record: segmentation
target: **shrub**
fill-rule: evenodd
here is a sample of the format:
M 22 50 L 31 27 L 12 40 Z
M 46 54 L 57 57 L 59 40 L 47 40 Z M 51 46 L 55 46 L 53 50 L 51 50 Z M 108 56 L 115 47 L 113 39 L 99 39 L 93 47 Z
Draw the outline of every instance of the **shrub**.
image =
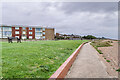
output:
M 96 50 L 100 53 L 98 54 L 103 54 L 100 49 L 99 51 L 98 49 Z
M 120 68 L 116 70 L 116 71 L 120 72 Z
M 70 39 L 70 37 L 66 37 L 66 39 Z
M 96 37 L 91 35 L 86 35 L 88 36 L 84 36 L 81 38 L 90 39 L 96 39 Z
M 98 41 L 94 41 L 90 44 L 97 47 L 104 47 L 113 46 L 109 43 L 111 42 L 106 41 L 108 42 L 101 42 L 99 39 Z
M 113 41 L 108 41 L 109 43 L 113 43 Z
M 110 62 L 110 60 L 105 60 L 108 62 Z
M 92 43 L 96 43 L 94 40 Z

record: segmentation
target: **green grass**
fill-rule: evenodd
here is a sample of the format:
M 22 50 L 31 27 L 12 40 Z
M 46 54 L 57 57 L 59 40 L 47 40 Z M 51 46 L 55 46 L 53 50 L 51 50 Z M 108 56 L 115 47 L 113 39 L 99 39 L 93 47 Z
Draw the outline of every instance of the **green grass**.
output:
M 102 51 L 97 48 L 99 47 L 108 47 L 113 45 L 109 44 L 114 42 L 110 41 L 103 42 L 100 40 L 98 40 L 96 41 L 91 42 L 91 44 L 99 53 L 100 54 L 104 54 L 101 52 Z
M 33 41 L 18 43 L 15 42 L 13 43 L 2 42 L 2 74 L 3 78 L 49 78 L 60 66 L 78 47 L 78 46 L 84 42 L 87 42 L 84 40 L 62 40 L 60 41 Z
M 98 49 L 96 50 L 100 53 L 98 54 L 103 54 L 100 49 L 99 51 Z
M 98 50 L 98 47 L 95 46 L 91 43 L 92 46 L 97 50 L 99 54 L 104 54 L 100 51 L 102 50 Z
M 108 47 L 113 45 L 109 44 L 113 42 L 111 41 L 109 41 L 103 42 L 99 40 L 98 41 L 94 41 L 91 43 L 93 46 L 100 47 Z
M 0 80 L 2 77 L 2 43 L 0 41 Z

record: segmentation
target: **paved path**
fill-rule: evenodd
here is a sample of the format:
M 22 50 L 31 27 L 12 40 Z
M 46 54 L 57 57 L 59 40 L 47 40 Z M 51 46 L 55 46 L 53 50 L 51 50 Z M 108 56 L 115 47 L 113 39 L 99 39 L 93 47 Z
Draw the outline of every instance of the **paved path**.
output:
M 109 78 L 109 76 L 106 71 L 106 67 L 102 61 L 100 60 L 98 54 L 97 56 L 98 52 L 89 44 L 91 43 L 88 43 L 84 45 L 81 50 L 73 64 L 71 68 L 66 76 L 66 78 Z

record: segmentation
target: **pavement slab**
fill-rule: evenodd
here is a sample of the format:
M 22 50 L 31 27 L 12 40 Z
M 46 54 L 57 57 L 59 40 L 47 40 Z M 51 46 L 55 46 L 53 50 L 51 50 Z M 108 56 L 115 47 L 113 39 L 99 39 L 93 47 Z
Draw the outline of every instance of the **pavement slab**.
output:
M 101 61 L 98 55 L 97 55 L 98 53 L 94 47 L 89 44 L 91 43 L 88 43 L 84 45 L 81 49 L 81 50 L 76 58 L 76 59 L 70 69 L 65 78 L 110 78 L 110 77 L 106 71 L 106 67 L 104 63 L 103 64 L 102 59 Z

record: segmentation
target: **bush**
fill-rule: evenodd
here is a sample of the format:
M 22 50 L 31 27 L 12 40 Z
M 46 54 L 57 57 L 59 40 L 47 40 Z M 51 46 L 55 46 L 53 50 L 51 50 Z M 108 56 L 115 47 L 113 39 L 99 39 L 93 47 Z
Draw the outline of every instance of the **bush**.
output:
M 113 43 L 113 41 L 108 41 L 109 43 Z
M 109 44 L 111 43 L 107 41 L 107 42 L 95 41 L 94 40 L 91 44 L 94 46 L 99 47 L 108 47 L 113 45 Z
M 60 36 L 55 36 L 55 39 L 59 39 L 57 40 L 62 39 L 66 39 L 64 37 Z
M 84 36 L 81 38 L 88 39 L 96 39 L 96 37 L 91 35 L 86 35 L 88 36 Z
M 91 43 L 91 45 L 97 50 L 99 54 L 104 54 L 100 51 L 102 50 L 98 50 L 97 45 L 96 47 L 93 43 L 96 43 L 95 42 Z
M 116 71 L 120 72 L 120 68 L 116 70 Z
M 110 62 L 110 60 L 105 60 L 108 62 Z
M 70 39 L 70 37 L 66 37 L 66 39 Z
M 96 50 L 100 53 L 98 54 L 103 54 L 100 49 L 99 51 L 98 49 Z

